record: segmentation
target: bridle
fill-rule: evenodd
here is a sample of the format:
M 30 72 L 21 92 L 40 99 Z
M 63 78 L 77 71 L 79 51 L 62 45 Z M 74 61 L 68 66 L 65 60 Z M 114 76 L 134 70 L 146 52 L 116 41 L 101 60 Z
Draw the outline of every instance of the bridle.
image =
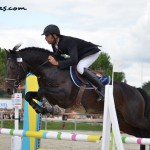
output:
M 17 61 L 18 66 L 16 70 L 16 78 L 5 78 L 5 83 L 6 81 L 8 85 L 9 84 L 17 89 L 21 82 L 20 75 L 19 71 L 20 69 L 21 68 L 25 74 L 26 75 L 28 76 L 29 74 L 28 70 L 27 72 L 26 70 L 22 63 L 23 61 L 23 60 L 20 62 Z M 45 61 L 36 68 L 34 69 L 38 69 L 44 65 L 48 62 L 50 61 L 47 60 Z M 11 60 L 12 58 L 11 57 L 6 60 Z M 9 83 L 12 82 L 13 82 L 13 84 Z M 21 59 L 23 58 L 19 56 Z
M 8 84 L 9 84 L 14 87 L 17 88 L 18 88 L 19 85 L 21 81 L 20 79 L 20 75 L 19 71 L 21 68 L 26 75 L 28 73 L 24 67 L 22 63 L 23 62 L 17 62 L 18 65 L 16 71 L 16 76 L 15 77 L 17 78 L 5 78 L 5 82 Z M 9 58 L 6 60 L 10 60 L 13 58 Z M 13 86 L 11 83 L 9 82 L 13 82 Z

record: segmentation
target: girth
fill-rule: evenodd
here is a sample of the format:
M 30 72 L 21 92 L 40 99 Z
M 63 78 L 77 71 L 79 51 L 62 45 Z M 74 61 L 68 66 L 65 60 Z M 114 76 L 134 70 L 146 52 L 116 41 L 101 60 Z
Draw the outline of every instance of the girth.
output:
M 86 87 L 86 85 L 81 85 L 83 86 L 80 86 L 77 96 L 71 108 L 72 109 L 76 111 L 83 112 L 85 112 L 85 108 L 83 106 L 81 101 Z

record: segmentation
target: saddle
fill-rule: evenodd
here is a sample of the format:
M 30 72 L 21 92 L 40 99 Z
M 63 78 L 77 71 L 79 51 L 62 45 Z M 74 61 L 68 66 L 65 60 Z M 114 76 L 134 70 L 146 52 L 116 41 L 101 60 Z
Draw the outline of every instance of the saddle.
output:
M 73 82 L 77 87 L 81 87 L 81 86 L 85 85 L 85 89 L 94 89 L 93 85 L 88 82 L 81 74 L 79 74 L 76 68 L 77 67 L 72 67 L 71 65 L 70 70 L 70 75 Z M 110 84 L 110 76 L 108 75 L 104 75 L 104 71 L 99 70 L 97 71 L 93 70 L 89 70 L 92 71 L 94 73 L 103 85 L 107 85 Z
M 85 111 L 84 107 L 82 105 L 81 100 L 84 93 L 85 89 L 89 90 L 92 89 L 96 90 L 97 88 L 86 80 L 81 74 L 79 74 L 76 68 L 77 67 L 72 67 L 71 65 L 70 70 L 70 75 L 73 82 L 78 88 L 79 86 L 79 90 L 75 101 L 71 108 L 71 109 L 79 112 L 84 113 Z M 103 71 L 99 71 L 89 70 L 91 71 L 95 74 L 102 84 L 105 85 L 110 84 L 110 76 L 106 75 L 105 76 Z

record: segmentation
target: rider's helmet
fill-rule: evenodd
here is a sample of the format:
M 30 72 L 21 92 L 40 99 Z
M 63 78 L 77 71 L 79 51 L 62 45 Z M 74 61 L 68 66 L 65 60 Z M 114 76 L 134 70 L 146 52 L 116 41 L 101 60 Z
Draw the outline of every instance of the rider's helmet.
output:
M 46 35 L 53 34 L 60 35 L 60 31 L 58 27 L 58 26 L 52 24 L 47 26 L 46 26 L 44 30 L 42 35 Z

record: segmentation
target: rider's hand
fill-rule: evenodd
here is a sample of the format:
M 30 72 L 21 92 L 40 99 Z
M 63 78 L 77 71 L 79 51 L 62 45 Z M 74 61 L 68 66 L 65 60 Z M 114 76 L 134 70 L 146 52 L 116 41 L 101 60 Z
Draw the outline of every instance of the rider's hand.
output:
M 48 59 L 50 63 L 57 66 L 58 65 L 58 61 L 56 61 L 54 57 L 50 56 L 49 55 Z

